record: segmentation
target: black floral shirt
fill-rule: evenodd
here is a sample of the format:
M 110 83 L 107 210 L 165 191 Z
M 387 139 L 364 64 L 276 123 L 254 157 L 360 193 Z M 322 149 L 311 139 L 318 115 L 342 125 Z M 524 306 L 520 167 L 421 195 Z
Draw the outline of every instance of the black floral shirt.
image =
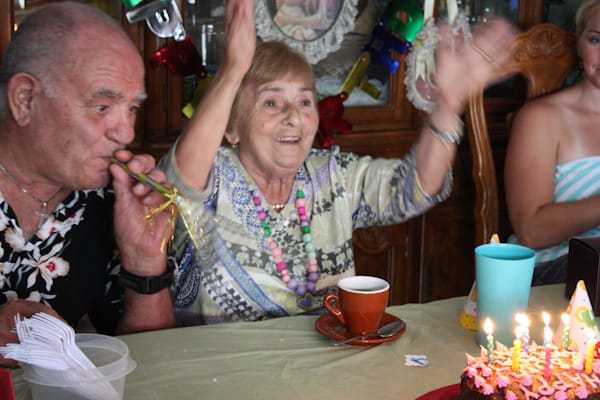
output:
M 0 192 L 0 304 L 15 298 L 40 302 L 53 308 L 74 328 L 84 315 L 88 314 L 97 331 L 104 334 L 113 334 L 120 316 L 123 302 L 122 291 L 111 276 L 120 268 L 113 233 L 113 216 L 114 194 L 110 189 L 75 191 L 64 200 L 30 240 L 26 240 L 13 211 Z

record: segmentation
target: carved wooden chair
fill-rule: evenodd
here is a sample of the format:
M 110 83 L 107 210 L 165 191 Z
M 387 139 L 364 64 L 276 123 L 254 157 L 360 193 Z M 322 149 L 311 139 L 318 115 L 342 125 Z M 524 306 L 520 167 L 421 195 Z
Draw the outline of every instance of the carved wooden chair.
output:
M 578 59 L 575 35 L 549 23 L 535 25 L 529 30 L 519 34 L 512 48 L 512 52 L 521 67 L 521 73 L 526 83 L 526 100 L 554 92 L 562 88 L 569 74 L 577 68 Z M 499 226 L 498 218 L 499 208 L 498 188 L 496 171 L 486 119 L 483 92 L 476 93 L 470 98 L 466 111 L 467 134 L 471 149 L 473 166 L 472 173 L 474 179 L 476 194 L 476 201 L 474 210 L 475 224 L 475 245 L 489 242 L 492 235 L 498 232 Z M 507 128 L 509 133 L 512 119 L 512 114 L 507 117 Z

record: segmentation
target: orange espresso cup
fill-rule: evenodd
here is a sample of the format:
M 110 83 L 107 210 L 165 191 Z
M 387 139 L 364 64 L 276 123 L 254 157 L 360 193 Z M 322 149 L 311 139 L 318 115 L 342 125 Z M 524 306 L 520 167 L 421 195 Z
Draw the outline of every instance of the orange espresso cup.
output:
M 335 316 L 346 329 L 350 333 L 359 335 L 369 333 L 374 333 L 379 329 L 381 320 L 388 302 L 390 286 L 388 282 L 378 277 L 358 275 L 344 278 L 338 282 L 338 294 L 330 294 L 325 297 L 324 304 L 328 311 Z

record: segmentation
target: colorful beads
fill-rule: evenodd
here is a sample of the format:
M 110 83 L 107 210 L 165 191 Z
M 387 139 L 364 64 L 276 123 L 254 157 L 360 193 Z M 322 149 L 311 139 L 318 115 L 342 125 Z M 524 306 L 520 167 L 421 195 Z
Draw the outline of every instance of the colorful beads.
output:
M 290 276 L 287 265 L 282 258 L 283 253 L 281 249 L 275 242 L 272 237 L 272 232 L 267 221 L 267 215 L 262 206 L 261 195 L 258 189 L 252 189 L 253 203 L 257 211 L 258 216 L 272 254 L 273 259 L 280 274 L 282 280 L 290 290 L 294 290 L 297 296 L 304 296 L 307 292 L 314 293 L 316 289 L 316 283 L 319 279 L 318 266 L 318 262 L 316 258 L 316 248 L 313 242 L 310 226 L 306 212 L 306 201 L 304 192 L 300 187 L 295 194 L 297 198 L 295 203 L 300 222 L 302 237 L 305 249 L 308 255 L 307 282 L 300 283 L 297 279 Z

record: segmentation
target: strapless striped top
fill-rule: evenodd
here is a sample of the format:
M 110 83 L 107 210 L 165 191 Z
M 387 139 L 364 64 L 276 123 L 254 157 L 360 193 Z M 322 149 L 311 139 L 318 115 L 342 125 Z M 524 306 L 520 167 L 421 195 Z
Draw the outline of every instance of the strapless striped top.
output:
M 572 201 L 587 198 L 600 193 L 600 156 L 594 156 L 571 161 L 557 165 L 555 169 L 555 181 L 554 202 L 558 203 Z M 536 264 L 552 260 L 568 253 L 568 240 L 556 245 L 542 249 L 536 250 Z M 600 225 L 590 230 L 576 236 L 595 236 L 600 235 Z M 513 234 L 508 241 L 519 243 Z

